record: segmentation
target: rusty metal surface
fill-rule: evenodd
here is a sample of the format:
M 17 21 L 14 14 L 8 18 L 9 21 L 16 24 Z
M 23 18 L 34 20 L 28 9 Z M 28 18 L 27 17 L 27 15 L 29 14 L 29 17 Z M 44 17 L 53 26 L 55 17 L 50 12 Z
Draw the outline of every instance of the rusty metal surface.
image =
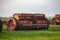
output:
M 56 19 L 60 20 L 60 14 L 56 14 L 55 17 Z

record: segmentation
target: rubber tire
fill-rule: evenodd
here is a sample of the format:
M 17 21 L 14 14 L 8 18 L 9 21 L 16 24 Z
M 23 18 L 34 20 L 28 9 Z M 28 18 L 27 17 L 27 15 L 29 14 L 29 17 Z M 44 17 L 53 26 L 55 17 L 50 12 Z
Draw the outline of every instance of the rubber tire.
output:
M 7 25 L 7 29 L 11 31 L 18 30 L 19 30 L 19 27 L 18 22 L 15 18 L 11 18 L 8 22 Z M 10 30 L 9 25 L 9 21 L 11 20 L 15 21 L 16 25 L 15 25 L 13 30 Z
M 0 32 L 2 32 L 3 27 L 3 23 L 1 19 L 0 20 Z
M 47 24 L 47 28 L 44 29 L 47 29 L 49 28 L 49 21 L 46 17 Z
M 54 18 L 52 18 L 52 25 L 56 25 L 56 20 L 55 17 Z M 54 20 L 55 20 L 55 21 Z M 54 22 L 54 23 L 53 22 Z

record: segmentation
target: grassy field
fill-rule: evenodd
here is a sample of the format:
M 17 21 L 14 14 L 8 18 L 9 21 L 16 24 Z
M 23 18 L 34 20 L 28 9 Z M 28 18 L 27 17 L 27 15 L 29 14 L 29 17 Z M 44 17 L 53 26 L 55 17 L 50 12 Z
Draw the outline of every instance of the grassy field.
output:
M 41 30 L 25 30 L 13 31 L 9 31 L 7 30 L 5 25 L 4 24 L 3 30 L 0 34 L 0 40 L 60 40 L 60 25 L 50 25 L 49 29 L 47 30 L 43 30 L 45 29 Z

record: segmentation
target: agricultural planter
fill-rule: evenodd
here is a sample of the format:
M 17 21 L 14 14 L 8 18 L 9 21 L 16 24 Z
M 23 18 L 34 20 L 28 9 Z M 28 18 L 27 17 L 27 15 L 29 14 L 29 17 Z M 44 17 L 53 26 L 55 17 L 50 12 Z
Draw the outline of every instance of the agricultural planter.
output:
M 48 29 L 49 25 L 49 21 L 48 20 L 45 16 L 45 14 L 36 14 L 24 13 L 19 14 L 21 13 L 16 13 L 12 15 L 14 16 L 8 21 L 7 26 L 8 24 L 7 29 L 10 30 L 24 30 L 29 29 L 27 30 L 32 29 Z

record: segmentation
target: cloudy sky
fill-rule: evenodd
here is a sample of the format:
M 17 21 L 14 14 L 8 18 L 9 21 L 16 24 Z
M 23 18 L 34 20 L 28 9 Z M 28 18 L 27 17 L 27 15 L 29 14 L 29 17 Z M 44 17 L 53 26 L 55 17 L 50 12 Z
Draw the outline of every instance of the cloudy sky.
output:
M 0 0 L 0 16 L 4 17 L 8 17 L 14 15 L 12 14 L 16 12 L 19 13 L 42 13 L 46 15 L 46 17 L 52 16 L 51 17 L 58 13 L 60 14 L 60 0 Z

